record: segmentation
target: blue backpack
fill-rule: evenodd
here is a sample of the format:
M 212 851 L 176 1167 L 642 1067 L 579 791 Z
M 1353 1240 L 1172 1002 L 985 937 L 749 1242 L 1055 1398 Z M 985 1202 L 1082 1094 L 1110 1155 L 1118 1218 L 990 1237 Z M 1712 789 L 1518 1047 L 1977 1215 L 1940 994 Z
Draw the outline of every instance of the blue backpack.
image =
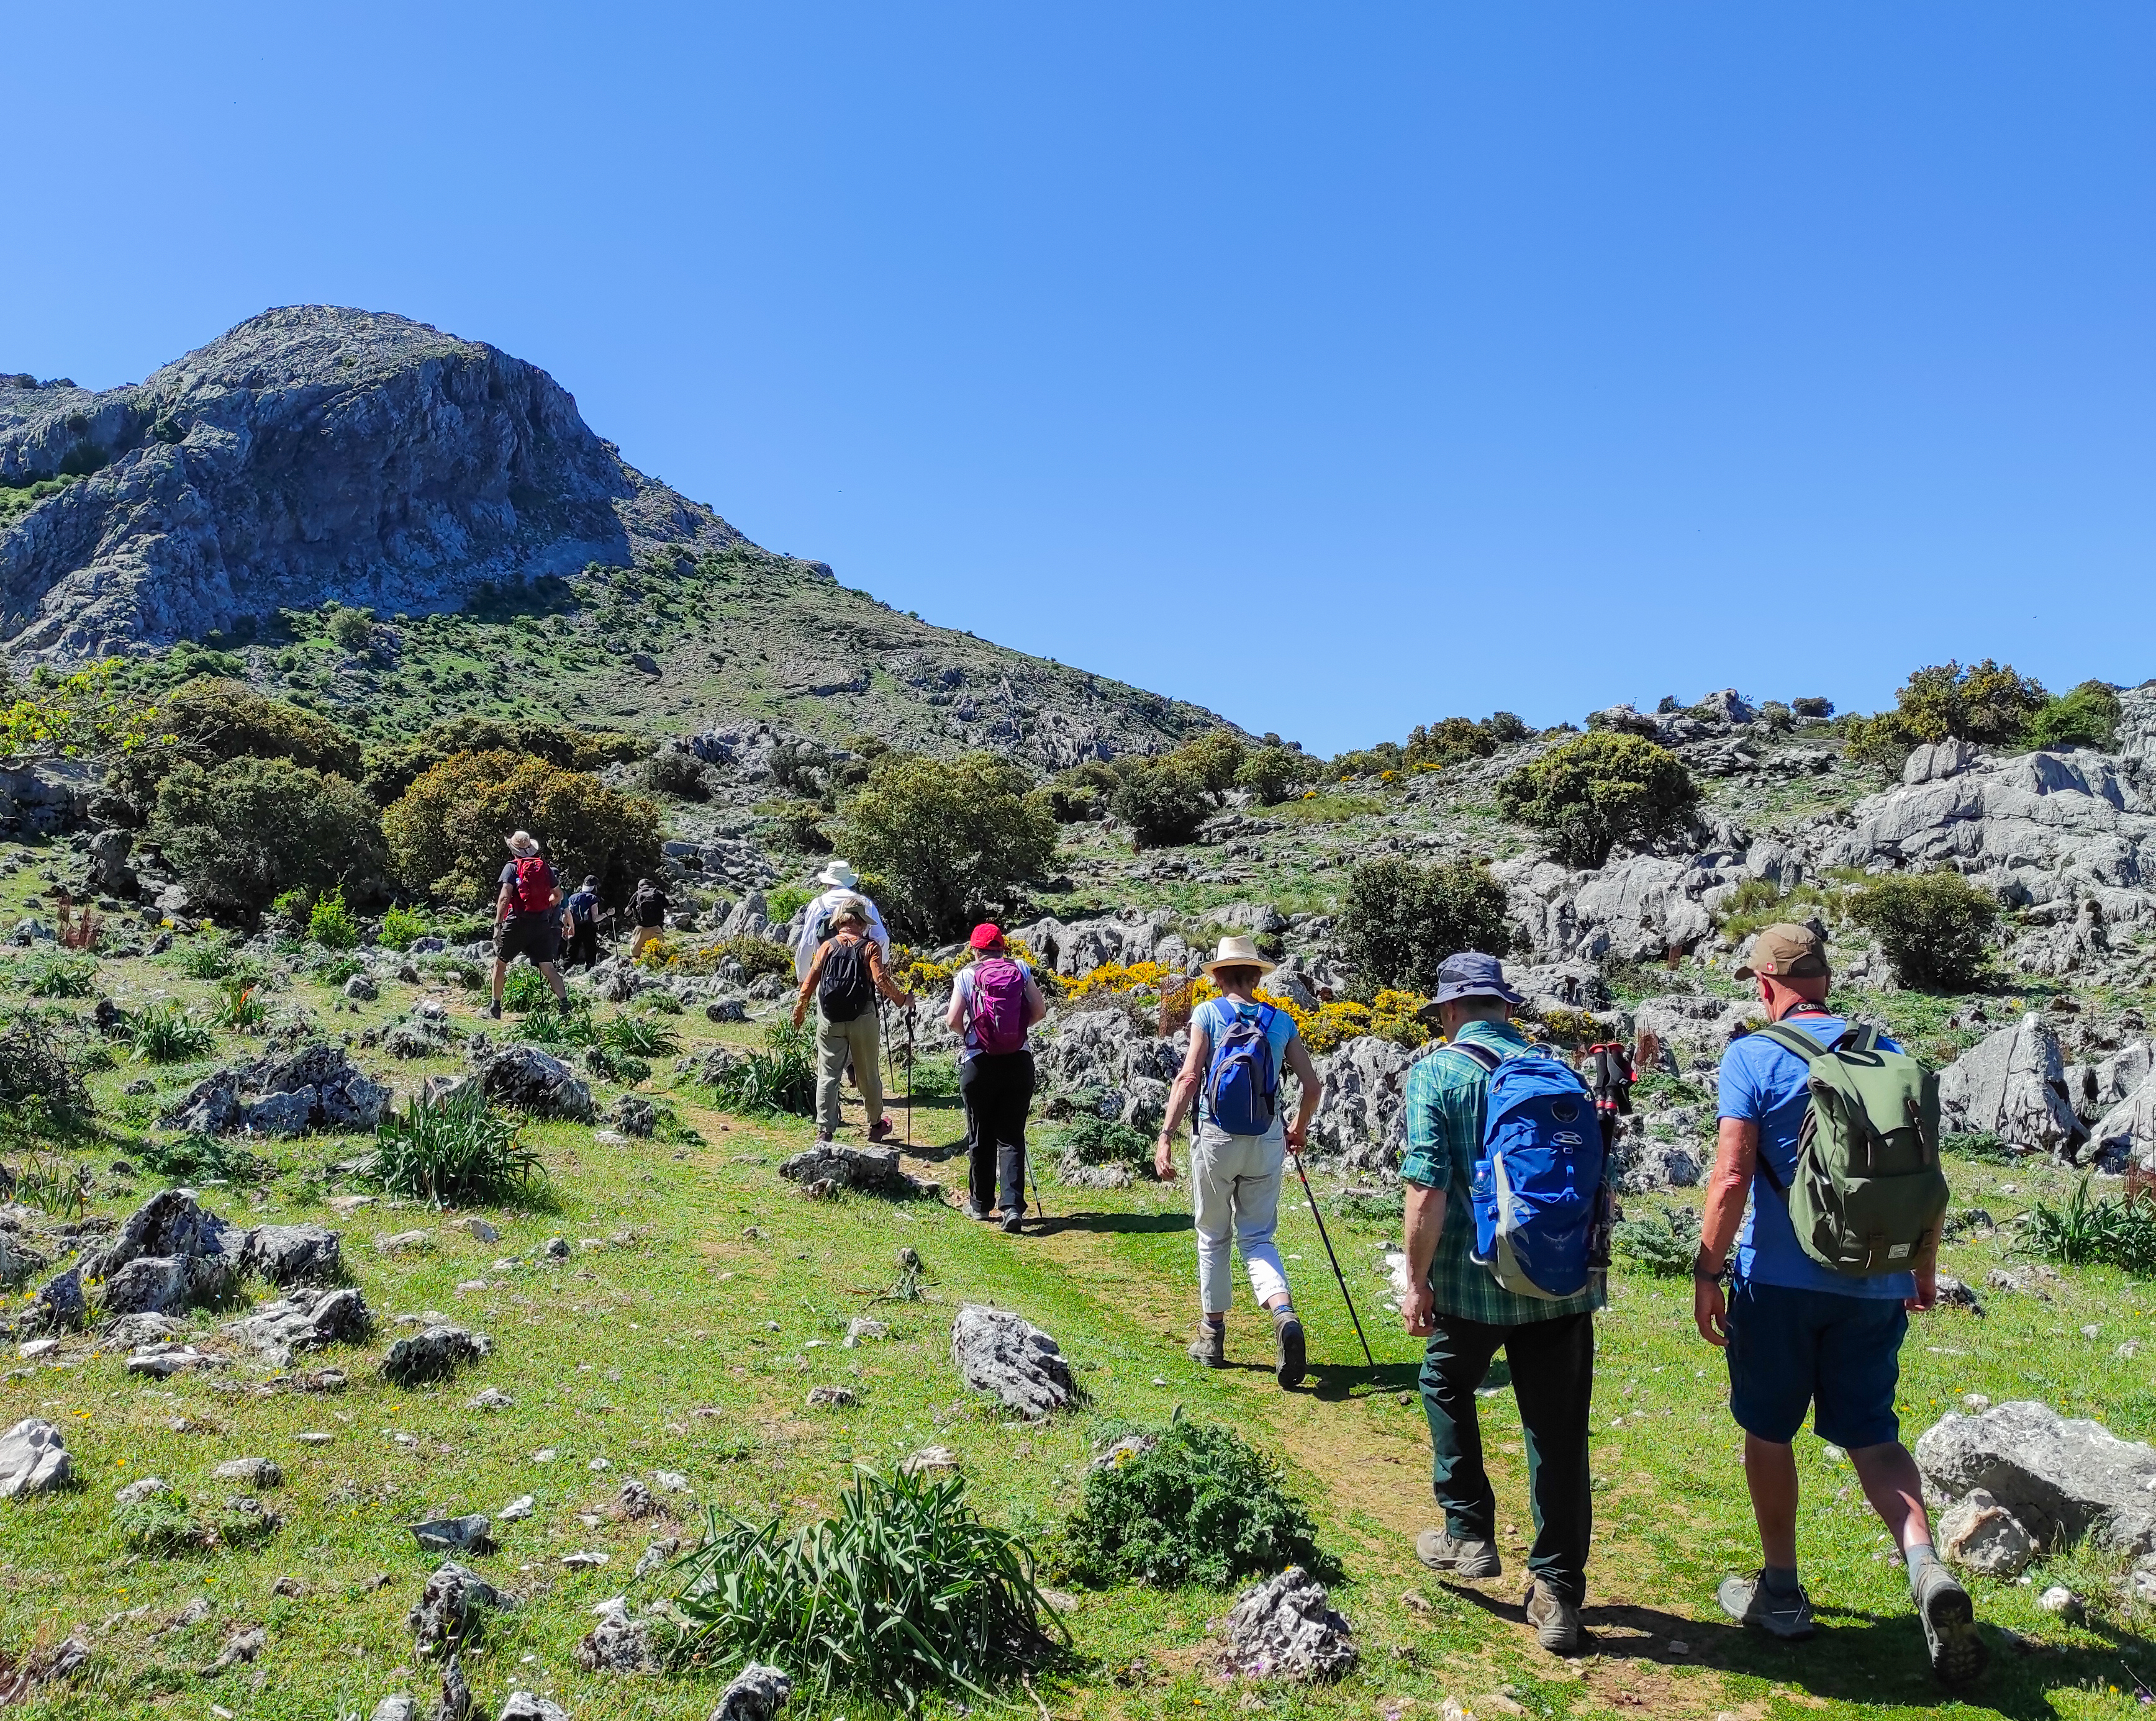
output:
M 1605 1181 L 1605 1147 L 1594 1097 L 1578 1073 L 1542 1047 L 1503 1058 L 1486 1047 L 1457 1043 L 1448 1048 L 1466 1054 L 1488 1073 L 1481 1156 L 1475 1164 L 1469 1193 L 1476 1232 L 1472 1258 L 1488 1268 L 1503 1288 L 1519 1294 L 1552 1301 L 1586 1291 L 1594 1273 L 1607 1268 L 1611 1210 Z
M 1270 1130 L 1277 1112 L 1278 1076 L 1268 1036 L 1276 1012 L 1272 1006 L 1260 1005 L 1256 1017 L 1246 1016 L 1237 1004 L 1235 1018 L 1214 1049 L 1204 1090 L 1206 1116 L 1219 1129 L 1230 1135 L 1263 1135 Z

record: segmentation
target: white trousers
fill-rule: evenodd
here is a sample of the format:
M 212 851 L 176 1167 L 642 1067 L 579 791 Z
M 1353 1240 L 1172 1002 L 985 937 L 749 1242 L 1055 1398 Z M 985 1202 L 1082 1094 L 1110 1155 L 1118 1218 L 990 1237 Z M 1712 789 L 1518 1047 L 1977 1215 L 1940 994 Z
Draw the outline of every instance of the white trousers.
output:
M 1254 1294 L 1260 1303 L 1289 1290 L 1282 1262 L 1274 1241 L 1285 1156 L 1284 1134 L 1279 1120 L 1265 1135 L 1229 1135 L 1208 1122 L 1200 1125 L 1191 1151 L 1191 1178 L 1199 1268 L 1199 1292 L 1204 1313 L 1224 1315 L 1233 1301 L 1229 1257 L 1231 1239 L 1240 1252 Z

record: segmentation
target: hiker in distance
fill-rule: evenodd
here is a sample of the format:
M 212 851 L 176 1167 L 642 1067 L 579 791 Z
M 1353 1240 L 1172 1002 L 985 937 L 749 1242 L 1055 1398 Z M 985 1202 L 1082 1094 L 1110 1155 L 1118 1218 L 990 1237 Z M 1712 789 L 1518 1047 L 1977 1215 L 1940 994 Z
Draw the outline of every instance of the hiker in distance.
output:
M 794 950 L 797 979 L 805 978 L 817 952 L 833 928 L 836 908 L 844 902 L 858 904 L 866 911 L 868 932 L 887 966 L 891 952 L 890 939 L 875 904 L 858 889 L 858 875 L 844 860 L 833 859 L 817 876 L 815 882 L 826 889 L 808 904 L 803 918 L 803 929 Z
M 813 1003 L 818 1017 L 818 1140 L 829 1143 L 842 1119 L 842 1079 L 850 1059 L 864 1098 L 870 1142 L 881 1142 L 891 1131 L 884 1114 L 878 1017 L 875 1001 L 878 994 L 904 1007 L 913 1004 L 914 995 L 893 983 L 886 971 L 881 952 L 870 934 L 866 904 L 857 898 L 835 906 L 830 937 L 819 947 L 802 981 L 792 1019 L 801 1027 Z
M 632 961 L 649 945 L 663 940 L 665 916 L 671 903 L 663 889 L 650 878 L 640 878 L 628 904 L 636 925 L 629 954 Z
M 1275 1322 L 1276 1380 L 1284 1389 L 1299 1385 L 1306 1372 L 1305 1338 L 1275 1238 L 1286 1152 L 1301 1150 L 1323 1089 L 1313 1062 L 1289 1012 L 1256 1000 L 1255 987 L 1272 967 L 1247 936 L 1223 938 L 1213 959 L 1202 966 L 1221 994 L 1199 1005 L 1190 1017 L 1188 1053 L 1173 1085 L 1156 1148 L 1155 1171 L 1163 1182 L 1173 1181 L 1172 1140 L 1178 1122 L 1194 1106 L 1189 1168 L 1199 1259 L 1200 1319 L 1188 1354 L 1205 1367 L 1225 1366 L 1225 1318 L 1233 1303 L 1230 1242 L 1240 1249 L 1253 1293 Z M 1279 1088 L 1283 1065 L 1293 1071 L 1300 1088 L 1296 1120 L 1283 1127 Z
M 1402 1164 L 1407 1285 L 1401 1308 L 1407 1332 L 1428 1339 L 1419 1384 L 1433 1449 L 1433 1489 L 1445 1522 L 1419 1535 L 1415 1552 L 1426 1566 L 1471 1580 L 1500 1576 L 1494 1493 L 1486 1472 L 1476 1397 L 1497 1350 L 1504 1350 L 1525 1437 L 1533 1524 L 1526 1616 L 1545 1650 L 1578 1654 L 1592 1524 L 1589 1442 L 1594 1346 L 1593 1311 L 1604 1303 L 1608 1204 L 1604 1184 L 1604 1140 L 1592 1094 L 1571 1068 L 1530 1041 L 1508 1017 L 1522 997 L 1507 986 L 1498 959 L 1466 951 L 1445 959 L 1425 1016 L 1449 1042 L 1410 1068 L 1405 1099 L 1408 1147 Z M 1500 1201 L 1493 1166 L 1502 1162 L 1509 1200 Z
M 1934 1553 L 1917 1466 L 1900 1441 L 1895 1398 L 1908 1312 L 1929 1310 L 1936 1301 L 1936 1253 L 1949 1193 L 1938 1163 L 1937 1080 L 1891 1039 L 1830 1009 L 1830 975 L 1823 940 L 1810 928 L 1784 923 L 1763 929 L 1736 977 L 1753 980 L 1770 1025 L 1733 1042 L 1720 1064 L 1718 1145 L 1694 1268 L 1696 1323 L 1702 1337 L 1727 1357 L 1732 1417 L 1744 1431 L 1743 1465 L 1764 1559 L 1757 1575 L 1725 1580 L 1717 1597 L 1728 1615 L 1781 1639 L 1810 1637 L 1814 1611 L 1799 1580 L 1795 1534 L 1799 1484 L 1792 1443 L 1810 1408 L 1818 1437 L 1845 1450 L 1867 1499 L 1902 1552 L 1933 1672 L 1950 1685 L 1974 1679 L 1987 1660 L 1968 1594 Z
M 586 876 L 580 889 L 569 897 L 564 909 L 564 928 L 567 936 L 568 949 L 562 966 L 571 969 L 581 963 L 588 973 L 598 961 L 598 879 L 594 876 Z
M 956 974 L 946 1024 L 963 1038 L 958 1061 L 960 1088 L 969 1120 L 968 1192 L 963 1210 L 969 1217 L 987 1220 L 1000 1211 L 1001 1229 L 1010 1235 L 1020 1232 L 1025 1210 L 1025 1130 L 1035 1079 L 1034 1063 L 1028 1044 L 1029 1032 L 1047 1015 L 1046 1001 L 1029 965 L 1012 956 L 1002 930 L 991 922 L 975 926 L 968 941 L 978 959 Z
M 501 873 L 493 940 L 495 955 L 490 1017 L 501 1018 L 506 976 L 510 963 L 521 954 L 539 968 L 559 1002 L 567 1005 L 566 987 L 555 961 L 559 938 L 559 909 L 564 898 L 552 866 L 542 856 L 541 845 L 528 832 L 518 830 L 505 840 L 511 858 Z

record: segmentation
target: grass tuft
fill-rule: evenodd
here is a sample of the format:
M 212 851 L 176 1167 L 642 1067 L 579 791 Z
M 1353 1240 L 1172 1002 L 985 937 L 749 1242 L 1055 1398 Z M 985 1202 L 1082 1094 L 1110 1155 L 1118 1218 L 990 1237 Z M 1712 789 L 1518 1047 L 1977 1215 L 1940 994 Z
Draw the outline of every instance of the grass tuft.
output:
M 530 1197 L 536 1186 L 543 1185 L 547 1175 L 537 1155 L 521 1143 L 520 1124 L 489 1105 L 484 1095 L 473 1088 L 434 1101 L 417 1098 L 379 1125 L 368 1174 L 386 1190 L 441 1205 L 495 1203 Z

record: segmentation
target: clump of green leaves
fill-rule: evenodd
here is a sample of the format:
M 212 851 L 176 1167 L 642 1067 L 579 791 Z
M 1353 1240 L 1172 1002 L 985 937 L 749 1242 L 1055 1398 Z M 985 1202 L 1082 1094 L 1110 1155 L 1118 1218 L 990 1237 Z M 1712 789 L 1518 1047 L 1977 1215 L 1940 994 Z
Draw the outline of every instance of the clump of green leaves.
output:
M 429 934 L 429 925 L 425 916 L 399 904 L 392 906 L 384 915 L 381 936 L 381 942 L 390 949 L 401 951 L 408 949 L 414 940 Z
M 619 1015 L 601 1024 L 597 1031 L 598 1042 L 611 1053 L 633 1058 L 649 1058 L 670 1055 L 680 1050 L 680 1035 L 670 1025 L 648 1017 Z
M 766 894 L 767 915 L 774 924 L 783 924 L 790 920 L 794 913 L 811 900 L 819 893 L 801 886 L 782 886 Z
M 1014 886 L 1045 873 L 1058 837 L 1055 819 L 1022 768 L 995 754 L 975 753 L 949 761 L 891 754 L 875 761 L 868 781 L 846 808 L 841 849 L 880 883 L 876 899 L 894 927 L 940 940 L 962 936 L 988 901 L 1006 899 Z
M 22 1010 L 0 1019 L 0 1107 L 33 1135 L 71 1128 L 90 1116 L 95 1108 L 84 1077 L 88 1063 L 80 1042 L 69 1038 L 44 1015 Z
M 2116 745 L 2118 726 L 2123 717 L 2123 704 L 2116 690 L 2101 682 L 2092 680 L 2082 683 L 2066 694 L 2053 698 L 2033 716 L 2023 740 L 2033 749 L 2049 750 L 2076 745 L 2107 750 Z
M 594 1043 L 596 1031 L 588 1002 L 572 996 L 566 1004 L 560 1002 L 547 991 L 542 1002 L 530 1007 L 521 1028 L 525 1037 L 538 1045 L 554 1047 L 583 1047 Z M 525 970 L 519 972 L 536 975 L 536 971 Z M 505 982 L 505 997 L 509 987 Z
M 1363 862 L 1352 873 L 1342 906 L 1342 926 L 1348 961 L 1357 977 L 1373 989 L 1402 988 L 1428 994 L 1437 990 L 1437 970 L 1448 955 L 1468 950 L 1503 955 L 1512 942 L 1503 890 L 1482 863 L 1471 861 L 1445 862 L 1424 867 L 1396 857 Z
M 135 1061 L 160 1063 L 183 1062 L 208 1055 L 216 1048 L 214 1032 L 170 1002 L 148 1005 L 134 1016 L 127 1028 Z
M 1622 1220 L 1613 1228 L 1612 1242 L 1614 1250 L 1634 1265 L 1656 1277 L 1681 1277 L 1691 1271 L 1698 1251 L 1701 1233 L 1699 1215 L 1688 1206 L 1650 1211 L 1642 1216 Z
M 1896 709 L 1866 718 L 1844 719 L 1851 755 L 1885 770 L 1897 771 L 1915 746 L 1955 739 L 1994 745 L 2013 745 L 2051 699 L 2040 683 L 1989 658 L 1965 668 L 1955 661 L 1916 669 L 1897 693 Z
M 1994 1164 L 2015 1164 L 2024 1157 L 2023 1154 L 2005 1141 L 1994 1131 L 1975 1131 L 1969 1132 L 1943 1132 L 1939 1141 L 1942 1153 Z
M 86 1208 L 88 1174 L 83 1166 L 68 1165 L 54 1156 L 38 1155 L 27 1161 L 14 1178 L 13 1197 L 56 1219 L 80 1218 Z
M 1317 1526 L 1306 1508 L 1286 1490 L 1280 1468 L 1230 1427 L 1178 1419 L 1160 1432 L 1149 1450 L 1125 1447 L 1113 1461 L 1088 1472 L 1082 1504 L 1065 1531 L 1068 1562 L 1075 1577 L 1100 1585 L 1137 1582 L 1165 1586 L 1192 1582 L 1223 1589 L 1245 1575 L 1276 1572 L 1292 1563 L 1323 1575 L 1334 1568 L 1316 1544 Z
M 1673 753 L 1640 735 L 1597 730 L 1559 745 L 1508 775 L 1498 786 L 1498 804 L 1506 816 L 1543 829 L 1558 857 L 1577 867 L 1599 868 L 1617 844 L 1648 843 L 1681 827 L 1698 802 L 1699 791 L 1688 770 Z
M 216 1002 L 211 1006 L 210 1020 L 218 1028 L 252 1035 L 262 1032 L 267 1022 L 268 1009 L 258 986 L 236 976 L 219 983 Z
M 114 1527 L 131 1552 L 159 1559 L 202 1551 L 208 1543 L 203 1527 L 197 1522 L 187 1496 L 169 1488 L 119 1507 L 113 1518 Z
M 1143 1133 L 1127 1124 L 1086 1112 L 1073 1118 L 1059 1130 L 1061 1150 L 1086 1165 L 1136 1164 L 1151 1160 L 1153 1144 Z
M 97 960 L 87 955 L 54 955 L 45 957 L 29 966 L 25 989 L 30 996 L 50 998 L 78 998 L 90 996 L 96 986 Z
M 316 900 L 309 913 L 308 935 L 312 941 L 326 949 L 341 951 L 354 950 L 360 941 L 360 925 L 346 905 L 341 889 L 329 891 Z
M 716 1060 L 712 1073 L 716 1104 L 737 1114 L 752 1115 L 779 1114 L 808 1117 L 815 1113 L 816 1061 L 813 1035 L 806 1027 L 797 1028 L 790 1022 L 778 1021 L 767 1026 L 764 1047 Z
M 234 1181 L 251 1181 L 265 1174 L 269 1164 L 233 1140 L 199 1135 L 185 1135 L 167 1140 L 146 1140 L 134 1151 L 134 1159 L 157 1176 L 177 1181 L 192 1179 L 219 1178 Z
M 504 980 L 503 1001 L 505 1009 L 521 1013 L 552 1006 L 556 1001 L 552 991 L 539 968 L 521 962 L 511 968 Z
M 2033 1202 L 2025 1219 L 2017 1247 L 2020 1251 L 2074 1265 L 2108 1264 L 2138 1278 L 2156 1277 L 2156 1190 L 2138 1187 L 2118 1196 L 2091 1197 L 2089 1179 L 2085 1176 L 2063 1204 L 2056 1206 L 2041 1198 Z
M 441 1205 L 496 1203 L 528 1198 L 547 1174 L 537 1154 L 522 1144 L 519 1123 L 489 1104 L 484 1094 L 473 1087 L 435 1100 L 415 1098 L 381 1123 L 367 1174 L 386 1190 Z
M 1916 875 L 1889 875 L 1851 893 L 1846 900 L 1849 916 L 1873 933 L 1904 984 L 1942 991 L 1964 991 L 1979 984 L 1986 962 L 1988 940 L 2000 914 L 1997 897 L 1951 871 Z
M 675 1565 L 683 1580 L 675 1601 L 683 1623 L 672 1654 L 676 1662 L 725 1672 L 756 1660 L 778 1664 L 827 1697 L 841 1688 L 887 1699 L 911 1710 L 931 1692 L 956 1688 L 983 1698 L 1043 1662 L 1064 1630 L 1036 1585 L 1032 1553 L 1012 1534 L 984 1524 L 966 1502 L 960 1479 L 891 1478 L 862 1473 L 841 1499 L 838 1514 L 785 1534 L 776 1519 L 762 1525 L 712 1515 L 706 1544 Z
M 239 958 L 230 942 L 221 937 L 211 934 L 185 942 L 173 954 L 175 963 L 182 973 L 196 980 L 217 981 L 234 974 L 239 966 Z

